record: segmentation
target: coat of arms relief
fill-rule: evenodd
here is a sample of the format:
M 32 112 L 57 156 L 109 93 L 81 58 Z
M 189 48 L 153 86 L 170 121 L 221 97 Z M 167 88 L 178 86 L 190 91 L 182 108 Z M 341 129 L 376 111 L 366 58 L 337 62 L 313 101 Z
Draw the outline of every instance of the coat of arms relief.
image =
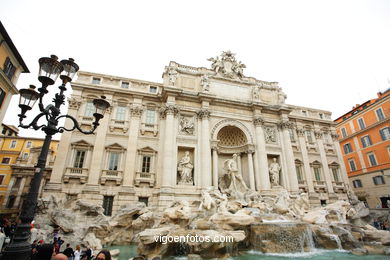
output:
M 237 61 L 234 54 L 230 51 L 224 51 L 219 58 L 217 55 L 215 58 L 210 58 L 207 60 L 212 62 L 211 67 L 214 72 L 218 75 L 229 78 L 236 79 L 240 79 L 245 76 L 243 74 L 243 69 L 246 68 L 245 64 L 241 63 L 241 61 Z

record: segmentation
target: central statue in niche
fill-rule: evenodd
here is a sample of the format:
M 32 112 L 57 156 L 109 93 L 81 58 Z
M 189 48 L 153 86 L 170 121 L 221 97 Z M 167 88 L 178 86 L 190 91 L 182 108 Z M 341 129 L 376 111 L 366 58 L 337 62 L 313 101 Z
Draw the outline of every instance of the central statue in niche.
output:
M 178 164 L 179 180 L 179 184 L 191 184 L 192 186 L 193 182 L 192 171 L 194 167 L 192 163 L 191 162 L 191 158 L 189 154 L 189 151 L 186 151 L 184 156 L 183 156 Z
M 233 154 L 232 158 L 225 161 L 224 164 L 224 169 L 226 170 L 226 174 L 224 176 L 224 180 L 222 186 L 225 186 L 228 190 L 236 192 L 240 192 L 243 193 L 248 190 L 248 188 L 244 181 L 241 173 L 239 172 L 237 162 L 237 154 Z

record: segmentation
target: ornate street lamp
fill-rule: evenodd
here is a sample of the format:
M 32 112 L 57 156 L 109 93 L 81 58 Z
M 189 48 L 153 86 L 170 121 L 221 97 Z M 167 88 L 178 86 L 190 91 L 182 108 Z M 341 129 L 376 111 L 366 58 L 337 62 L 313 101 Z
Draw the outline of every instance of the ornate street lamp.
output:
M 65 104 L 65 98 L 66 84 L 72 81 L 79 68 L 72 58 L 59 62 L 57 57 L 53 55 L 50 57 L 39 58 L 39 66 L 40 64 L 38 80 L 43 84 L 36 92 L 34 86 L 30 85 L 30 88 L 20 90 L 20 97 L 19 106 L 22 112 L 18 115 L 19 119 L 19 127 L 28 129 L 29 128 L 36 130 L 42 129 L 46 135 L 35 169 L 35 173 L 31 182 L 28 195 L 22 206 L 20 217 L 20 224 L 18 224 L 13 237 L 9 245 L 4 249 L 2 259 L 13 260 L 25 260 L 30 259 L 31 250 L 31 246 L 29 242 L 30 236 L 31 223 L 34 219 L 39 189 L 46 162 L 52 136 L 57 133 L 61 133 L 65 131 L 72 131 L 76 129 L 85 134 L 92 134 L 99 125 L 99 120 L 103 118 L 105 112 L 110 106 L 103 95 L 101 99 L 95 99 L 93 103 L 95 107 L 94 120 L 91 130 L 87 131 L 82 130 L 79 124 L 75 118 L 69 115 L 61 115 L 60 110 L 61 105 Z M 53 100 L 54 104 L 50 104 L 45 107 L 43 103 L 43 98 L 48 92 L 47 88 L 55 83 L 59 75 L 63 83 L 59 87 L 59 93 L 56 94 Z M 40 113 L 28 124 L 23 124 L 26 112 L 32 109 L 37 100 L 39 100 L 39 107 Z M 73 128 L 58 127 L 58 123 L 60 118 L 69 118 L 73 123 Z M 47 124 L 38 125 L 38 121 L 42 118 L 47 120 Z

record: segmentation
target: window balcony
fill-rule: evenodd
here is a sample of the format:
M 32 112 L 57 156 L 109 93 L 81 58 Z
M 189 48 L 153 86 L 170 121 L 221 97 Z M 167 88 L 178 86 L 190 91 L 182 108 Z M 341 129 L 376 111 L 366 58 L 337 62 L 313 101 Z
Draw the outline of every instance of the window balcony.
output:
M 110 131 L 113 132 L 116 130 L 114 129 L 118 129 L 122 131 L 124 132 L 122 133 L 127 133 L 127 132 L 129 128 L 129 121 L 127 120 L 123 120 L 111 119 L 109 127 Z
M 319 180 L 321 181 L 313 181 L 315 191 L 317 192 L 321 192 L 326 193 L 327 191 L 326 185 L 325 181 Z
M 100 178 L 100 182 L 103 186 L 106 182 L 107 181 L 115 181 L 116 183 L 116 185 L 120 185 L 122 181 L 123 177 L 123 171 L 113 170 L 103 170 Z
M 154 173 L 140 172 L 136 172 L 135 185 L 136 186 L 140 186 L 141 183 L 148 183 L 151 188 L 154 187 L 155 183 L 155 175 Z
M 305 180 L 298 180 L 298 186 L 300 191 L 302 192 L 306 192 L 308 191 L 307 184 Z
M 339 182 L 333 181 L 332 183 L 334 191 L 337 193 L 345 193 L 346 191 L 346 190 L 345 186 L 343 182 Z
M 92 116 L 79 116 L 79 121 L 80 125 L 92 125 L 93 121 L 94 121 L 94 117 Z
M 88 169 L 86 168 L 80 168 L 68 167 L 67 166 L 66 171 L 63 177 L 63 181 L 66 183 L 70 181 L 69 180 L 70 178 L 75 179 L 79 179 L 81 184 L 86 183 L 86 182 L 88 178 Z
M 141 123 L 141 127 L 140 130 L 142 135 L 145 135 L 146 132 L 152 132 L 154 136 L 157 136 L 158 132 L 158 124 L 153 124 Z

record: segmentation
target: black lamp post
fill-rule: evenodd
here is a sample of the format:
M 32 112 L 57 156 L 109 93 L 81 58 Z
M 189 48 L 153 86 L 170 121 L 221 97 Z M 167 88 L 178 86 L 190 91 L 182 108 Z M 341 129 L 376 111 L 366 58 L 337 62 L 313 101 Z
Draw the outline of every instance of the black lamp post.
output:
M 36 93 L 34 86 L 30 85 L 30 89 L 21 89 L 19 105 L 22 113 L 18 115 L 19 119 L 19 126 L 26 129 L 31 128 L 35 130 L 42 129 L 46 135 L 35 169 L 35 173 L 31 182 L 29 192 L 27 198 L 23 204 L 20 216 L 20 224 L 18 224 L 13 237 L 9 245 L 4 249 L 2 259 L 13 260 L 26 260 L 30 258 L 31 250 L 31 246 L 29 242 L 30 236 L 31 223 L 34 219 L 39 189 L 45 166 L 51 140 L 54 134 L 77 129 L 84 134 L 92 134 L 99 125 L 99 120 L 103 118 L 105 111 L 111 105 L 106 101 L 104 96 L 100 99 L 95 99 L 93 103 L 96 109 L 93 115 L 95 120 L 92 124 L 92 128 L 89 132 L 81 129 L 76 119 L 69 115 L 61 115 L 60 110 L 61 105 L 65 104 L 65 98 L 66 84 L 71 81 L 79 69 L 78 65 L 72 59 L 59 61 L 57 57 L 53 55 L 50 57 L 39 58 L 39 66 L 40 64 L 38 80 L 43 84 Z M 56 94 L 53 100 L 54 104 L 50 104 L 44 107 L 43 100 L 44 95 L 48 93 L 47 88 L 55 83 L 59 75 L 63 83 L 59 87 L 59 93 Z M 39 107 L 40 113 L 27 125 L 23 124 L 23 120 L 27 111 L 30 111 L 39 98 Z M 68 129 L 64 127 L 58 127 L 58 123 L 60 118 L 69 118 L 73 123 L 73 127 Z M 46 119 L 47 123 L 38 126 L 38 121 L 42 118 Z

